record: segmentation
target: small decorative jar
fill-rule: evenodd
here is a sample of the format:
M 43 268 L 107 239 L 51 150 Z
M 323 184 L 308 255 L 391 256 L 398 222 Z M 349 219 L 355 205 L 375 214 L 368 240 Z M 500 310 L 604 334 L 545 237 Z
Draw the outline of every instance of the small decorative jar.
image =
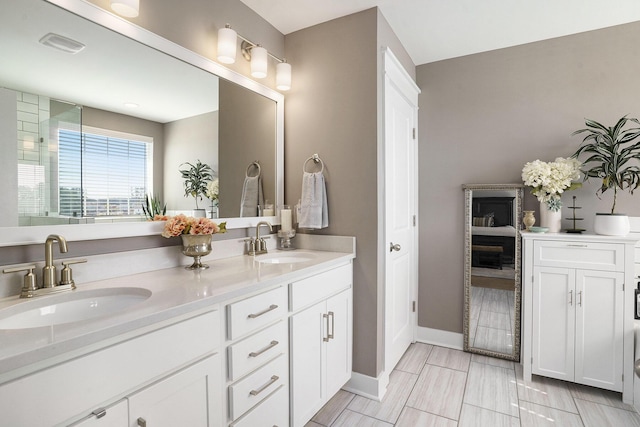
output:
M 184 255 L 195 258 L 193 264 L 184 268 L 191 270 L 200 270 L 209 268 L 209 266 L 201 263 L 201 257 L 210 254 L 212 248 L 211 246 L 212 234 L 202 234 L 198 235 L 182 234 L 181 236 L 183 245 L 182 252 Z
M 536 219 L 534 215 L 535 211 L 524 211 L 523 223 L 525 226 L 525 228 L 528 232 L 535 223 Z

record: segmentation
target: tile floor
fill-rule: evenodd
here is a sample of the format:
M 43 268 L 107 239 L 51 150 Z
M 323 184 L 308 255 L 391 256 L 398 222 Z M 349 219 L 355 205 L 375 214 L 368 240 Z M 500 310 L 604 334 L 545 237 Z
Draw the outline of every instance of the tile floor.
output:
M 387 392 L 381 403 L 341 390 L 316 414 L 306 427 L 330 426 L 335 427 L 384 427 L 391 426 L 414 427 L 518 427 L 541 426 L 570 427 L 640 427 L 640 415 L 629 405 L 622 403 L 621 394 L 536 376 L 529 382 L 524 382 L 520 365 L 510 362 L 416 342 L 409 348 L 391 375 Z

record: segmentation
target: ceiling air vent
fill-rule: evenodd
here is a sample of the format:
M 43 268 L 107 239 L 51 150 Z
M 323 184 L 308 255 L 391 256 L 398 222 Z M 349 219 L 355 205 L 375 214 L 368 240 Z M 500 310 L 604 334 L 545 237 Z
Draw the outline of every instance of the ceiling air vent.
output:
M 51 47 L 64 52 L 72 54 L 76 54 L 86 47 L 85 45 L 79 42 L 63 36 L 53 33 L 48 33 L 39 40 L 40 43 L 46 46 Z

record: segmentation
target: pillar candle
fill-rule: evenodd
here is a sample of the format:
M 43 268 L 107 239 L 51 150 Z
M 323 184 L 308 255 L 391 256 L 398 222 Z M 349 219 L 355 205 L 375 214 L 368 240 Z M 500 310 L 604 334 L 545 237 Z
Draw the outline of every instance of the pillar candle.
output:
M 291 209 L 283 209 L 280 211 L 281 217 L 281 230 L 284 231 L 290 231 L 292 228 L 292 213 Z

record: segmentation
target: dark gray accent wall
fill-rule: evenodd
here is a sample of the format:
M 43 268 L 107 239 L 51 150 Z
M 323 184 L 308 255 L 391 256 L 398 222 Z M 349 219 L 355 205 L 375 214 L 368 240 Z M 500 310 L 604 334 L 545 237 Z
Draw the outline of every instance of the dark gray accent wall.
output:
M 535 160 L 552 161 L 558 156 L 567 157 L 575 151 L 582 138 L 570 136 L 572 132 L 584 127 L 584 117 L 612 125 L 623 115 L 640 116 L 638 71 L 640 67 L 640 22 L 418 66 L 417 81 L 422 91 L 419 104 L 420 149 L 419 160 L 420 231 L 419 326 L 461 333 L 463 317 L 463 196 L 461 185 L 465 183 L 521 183 L 521 169 L 526 162 Z M 576 195 L 585 217 L 584 226 L 591 230 L 594 213 L 610 210 L 611 196 L 608 192 L 601 201 L 595 196 L 596 182 L 573 192 L 564 193 L 563 204 L 571 204 L 571 195 Z M 626 194 L 619 197 L 620 212 L 640 216 L 640 203 Z M 526 190 L 525 209 L 539 210 L 538 202 Z M 570 216 L 570 211 L 565 209 L 562 217 Z

